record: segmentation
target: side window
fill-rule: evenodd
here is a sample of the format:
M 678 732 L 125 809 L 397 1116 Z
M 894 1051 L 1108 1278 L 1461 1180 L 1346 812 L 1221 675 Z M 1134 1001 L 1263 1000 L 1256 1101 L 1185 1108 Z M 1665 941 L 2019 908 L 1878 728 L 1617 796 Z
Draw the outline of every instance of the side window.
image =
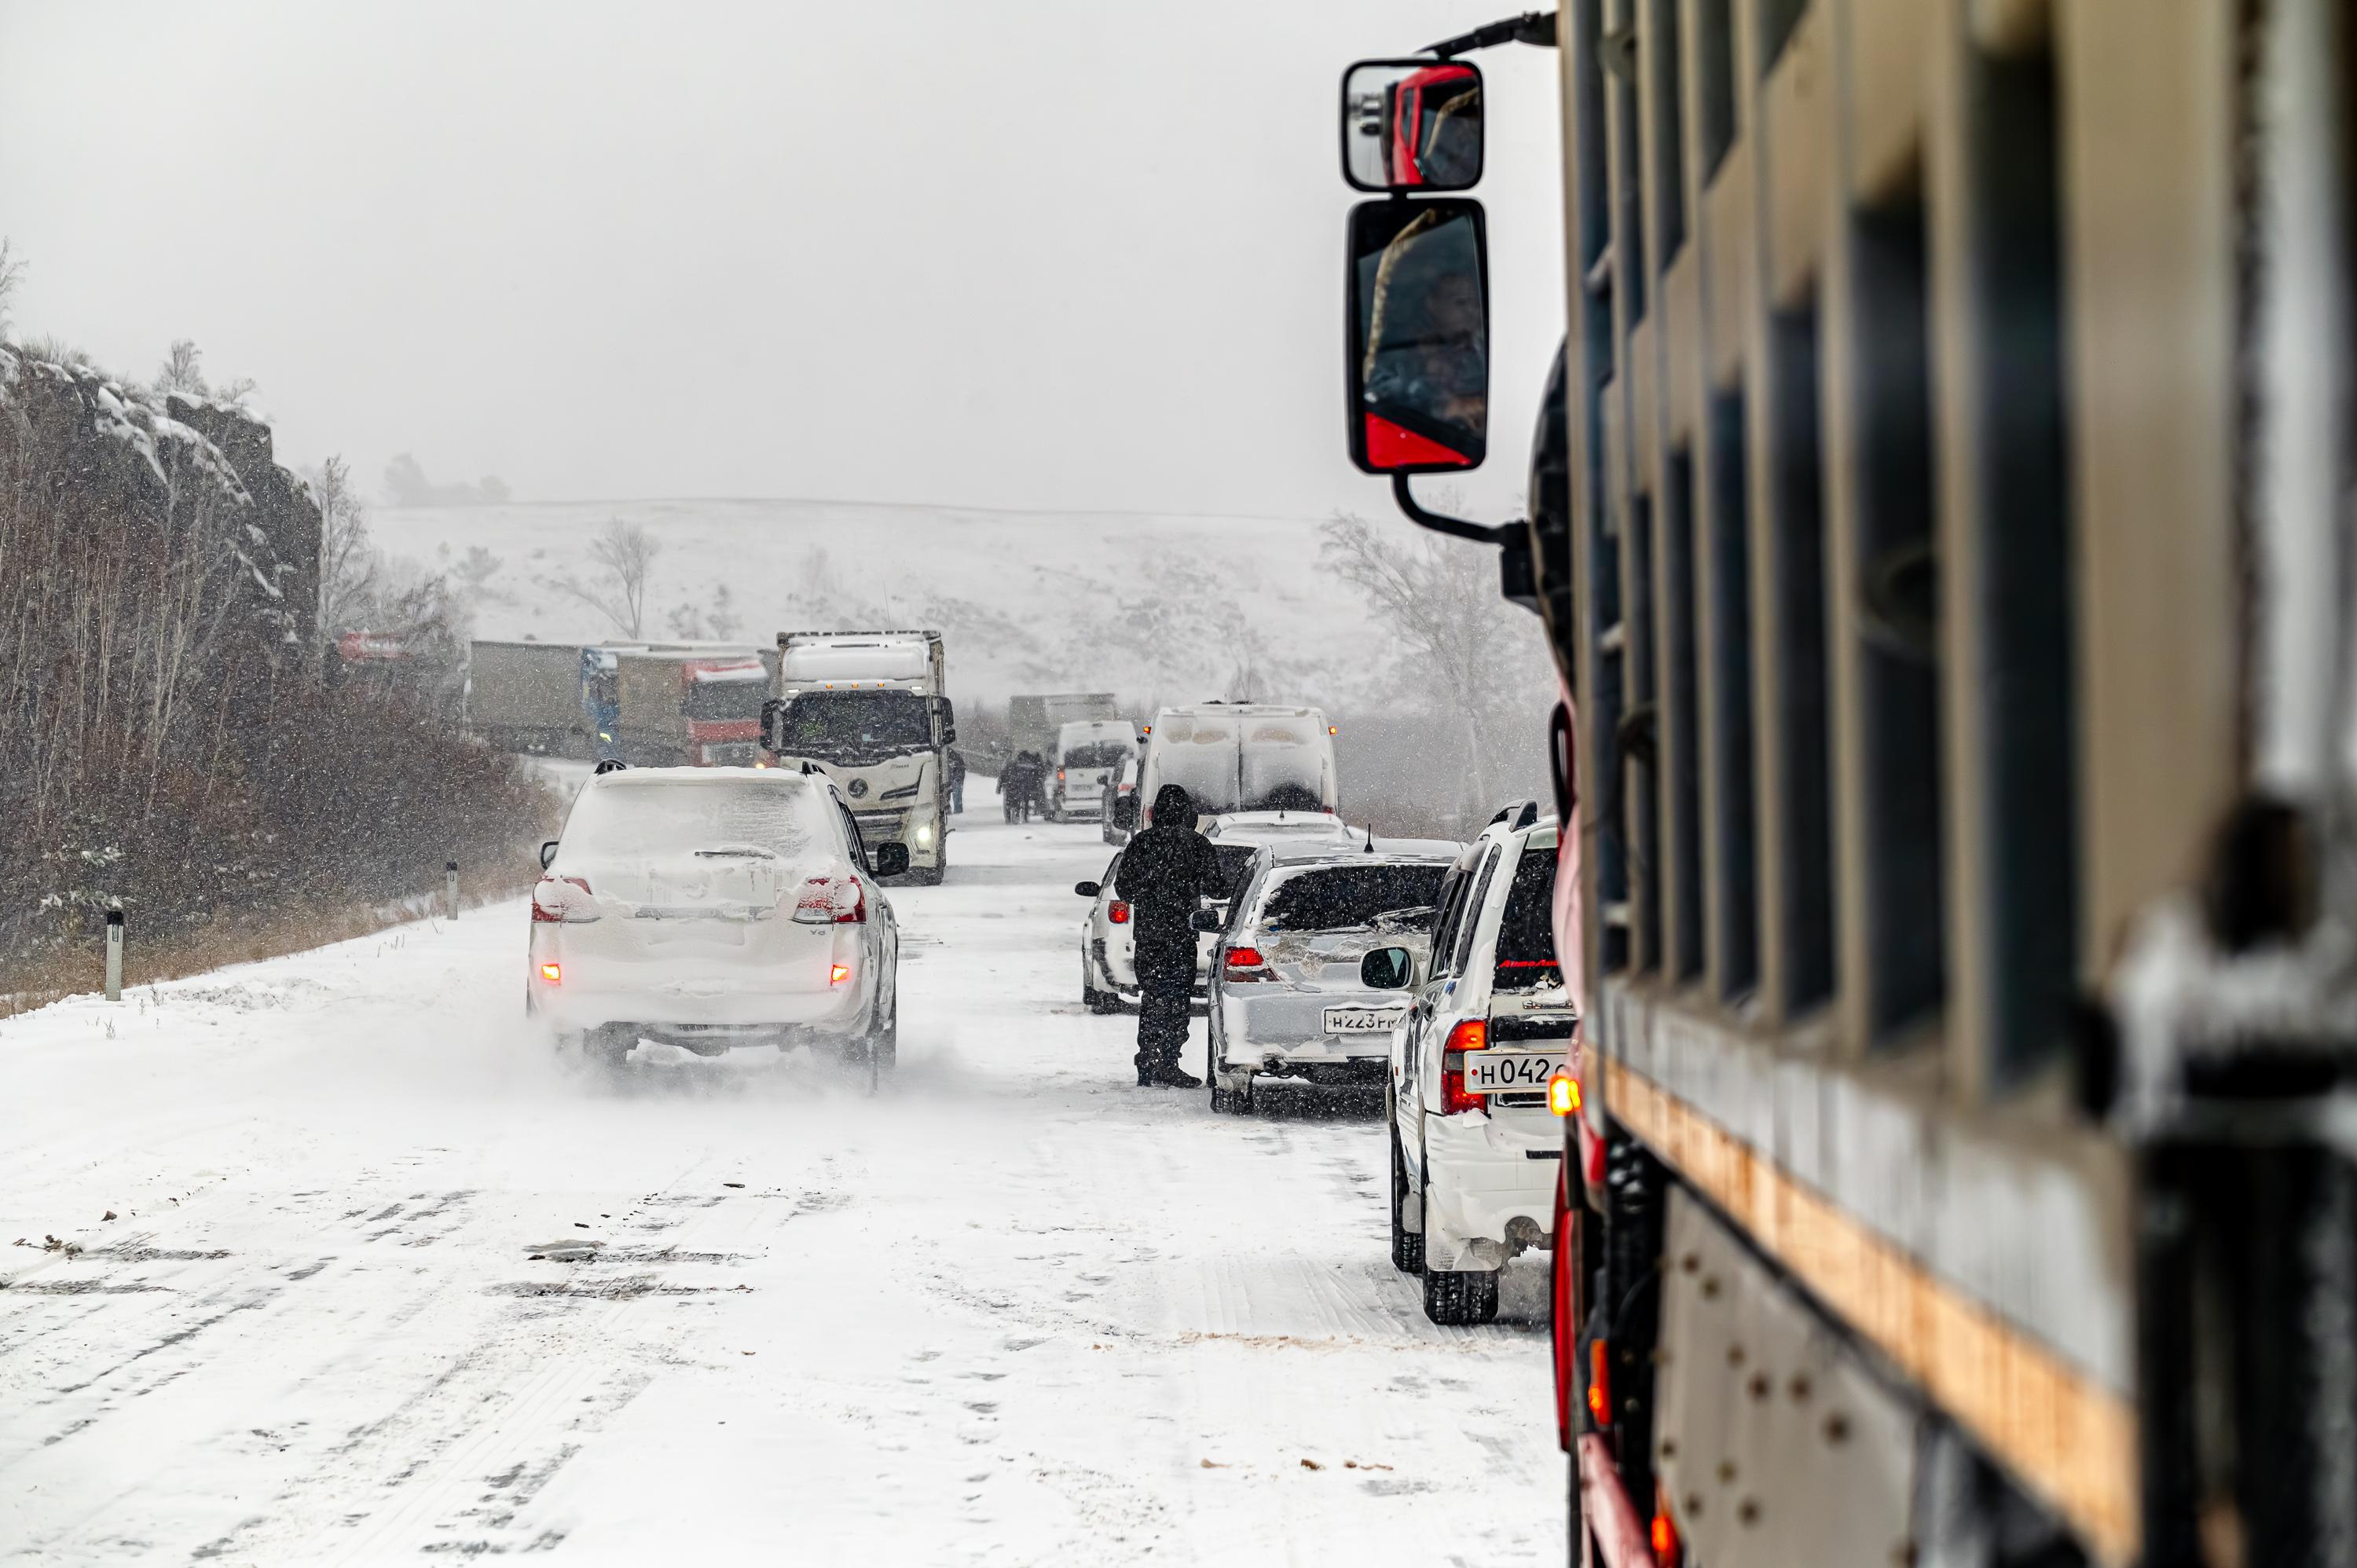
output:
M 1462 973 L 1469 959 L 1481 914 L 1487 904 L 1488 896 L 1502 851 L 1502 846 L 1493 846 L 1464 906 L 1458 930 L 1454 933 L 1455 948 L 1449 973 Z
M 845 843 L 854 864 L 862 870 L 872 871 L 864 841 L 856 821 L 845 808 L 838 804 L 838 813 L 845 837 Z
M 1467 928 L 1474 906 L 1470 897 L 1480 875 L 1469 868 L 1461 874 L 1454 874 L 1445 895 L 1441 916 L 1437 922 L 1432 948 L 1434 976 L 1457 973 L 1456 955 L 1459 933 Z

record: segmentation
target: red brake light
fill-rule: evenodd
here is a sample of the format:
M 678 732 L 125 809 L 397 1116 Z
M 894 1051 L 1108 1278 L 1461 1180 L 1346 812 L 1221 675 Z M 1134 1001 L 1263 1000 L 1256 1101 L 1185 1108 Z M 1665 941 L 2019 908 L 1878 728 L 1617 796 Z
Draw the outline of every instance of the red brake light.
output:
M 1232 981 L 1256 981 L 1267 978 L 1265 959 L 1258 950 L 1251 947 L 1238 947 L 1226 950 L 1223 978 Z
M 565 889 L 576 887 L 585 898 L 592 893 L 585 877 L 543 877 L 535 888 L 531 905 L 531 918 L 534 923 L 584 923 L 599 918 L 594 908 L 586 905 Z
M 1471 1071 L 1463 1058 L 1467 1053 L 1487 1049 L 1487 1025 L 1483 1020 L 1465 1020 L 1456 1025 L 1446 1040 L 1440 1080 L 1442 1114 L 1469 1112 L 1488 1112 L 1488 1098 L 1470 1090 Z
M 1131 908 L 1127 902 L 1115 900 L 1108 906 L 1108 918 L 1111 923 L 1116 925 L 1129 923 L 1131 917 Z
M 1067 777 L 1066 769 L 1060 768 L 1057 772 L 1057 777 L 1059 781 L 1065 781 Z
M 792 918 L 800 924 L 864 923 L 866 918 L 863 886 L 855 875 L 837 877 L 810 877 L 799 894 Z

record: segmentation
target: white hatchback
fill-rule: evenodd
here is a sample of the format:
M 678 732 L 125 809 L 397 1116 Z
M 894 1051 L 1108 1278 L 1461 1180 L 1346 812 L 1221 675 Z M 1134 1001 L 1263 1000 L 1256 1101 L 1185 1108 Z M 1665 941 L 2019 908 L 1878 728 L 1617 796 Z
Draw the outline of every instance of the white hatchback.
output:
M 1487 1322 L 1497 1311 L 1499 1269 L 1526 1247 L 1552 1245 L 1553 1204 L 1564 1141 L 1560 1123 L 1548 1109 L 1548 1082 L 1571 1066 L 1577 1019 L 1555 958 L 1551 918 L 1558 843 L 1557 825 L 1527 804 L 1501 814 L 1459 859 L 1444 886 L 1427 959 L 1401 945 L 1374 950 L 1363 961 L 1362 974 L 1372 986 L 1407 991 L 1410 1005 L 1392 1041 L 1390 1089 L 1392 1257 L 1396 1268 L 1423 1276 L 1426 1313 L 1437 1323 Z
M 906 846 L 883 843 L 868 850 L 837 790 L 823 776 L 763 769 L 667 768 L 602 771 L 581 787 L 559 839 L 543 846 L 544 876 L 532 897 L 526 1010 L 544 1021 L 561 1045 L 618 1065 L 643 1038 L 715 1056 L 738 1045 L 816 1046 L 866 1065 L 872 1082 L 893 1066 L 897 1037 L 897 922 L 877 879 L 907 868 Z
M 1114 886 L 1126 848 L 1109 861 L 1101 882 L 1076 883 L 1075 894 L 1092 899 L 1092 908 L 1080 931 L 1081 999 L 1093 1013 L 1109 1014 L 1135 1007 L 1140 995 L 1135 963 L 1135 934 L 1128 904 L 1119 898 Z M 1251 874 L 1258 845 L 1242 842 L 1213 844 L 1230 894 L 1240 888 Z M 1197 1003 L 1206 1001 L 1211 956 L 1218 939 L 1214 933 L 1197 934 L 1197 972 L 1192 993 Z M 1214 899 L 1209 908 L 1224 918 L 1228 899 Z

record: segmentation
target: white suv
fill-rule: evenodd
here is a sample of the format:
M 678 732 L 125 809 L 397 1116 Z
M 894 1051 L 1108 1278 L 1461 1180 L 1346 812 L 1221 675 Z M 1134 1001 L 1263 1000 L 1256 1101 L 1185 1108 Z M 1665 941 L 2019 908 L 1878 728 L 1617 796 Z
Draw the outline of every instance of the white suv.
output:
M 1093 1013 L 1111 1014 L 1135 1007 L 1140 993 L 1135 965 L 1135 933 L 1128 903 L 1120 899 L 1114 886 L 1125 848 L 1109 861 L 1101 881 L 1076 883 L 1075 894 L 1092 900 L 1092 908 L 1079 933 L 1082 1003 Z M 1232 897 L 1251 875 L 1257 846 L 1248 842 L 1213 845 Z M 1206 1001 L 1211 956 L 1218 940 L 1216 934 L 1199 932 L 1194 999 L 1199 1004 Z M 1230 900 L 1213 899 L 1210 909 L 1223 919 Z
M 1374 988 L 1407 990 L 1413 998 L 1393 1037 L 1388 1101 L 1392 1159 L 1392 1257 L 1396 1268 L 1424 1276 L 1426 1313 L 1437 1324 L 1487 1322 L 1498 1309 L 1498 1270 L 1526 1247 L 1548 1247 L 1563 1138 L 1547 1103 L 1548 1080 L 1568 1065 L 1577 1019 L 1555 958 L 1551 918 L 1558 836 L 1556 824 L 1528 803 L 1503 811 L 1461 856 L 1443 886 L 1428 961 L 1400 945 L 1368 952 L 1361 975 Z
M 618 1065 L 645 1038 L 714 1056 L 738 1045 L 818 1046 L 866 1065 L 872 1086 L 893 1064 L 896 1051 L 898 931 L 891 905 L 876 879 L 906 870 L 909 852 L 896 842 L 867 848 L 838 790 L 823 775 L 746 768 L 617 768 L 587 779 L 574 802 L 560 838 L 542 847 L 543 875 L 532 900 L 526 1004 L 565 1046 Z

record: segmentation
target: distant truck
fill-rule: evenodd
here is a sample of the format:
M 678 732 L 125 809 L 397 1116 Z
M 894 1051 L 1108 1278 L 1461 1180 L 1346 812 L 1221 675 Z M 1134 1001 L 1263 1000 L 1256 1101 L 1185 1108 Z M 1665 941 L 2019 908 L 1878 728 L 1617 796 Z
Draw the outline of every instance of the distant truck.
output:
M 656 644 L 597 650 L 612 655 L 613 722 L 599 752 L 636 766 L 750 766 L 759 758 L 760 718 L 770 679 L 764 660 L 753 650 Z
M 844 792 L 866 843 L 902 843 L 909 854 L 909 881 L 922 885 L 939 884 L 946 869 L 948 747 L 957 740 L 953 709 L 946 694 L 943 639 L 938 631 L 901 629 L 780 632 L 773 698 L 762 710 L 761 736 L 769 760 L 779 766 L 810 765 L 826 773 Z
M 1061 731 L 1067 723 L 1089 720 L 1117 720 L 1121 715 L 1114 694 L 1069 693 L 1012 696 L 1009 700 L 1007 720 L 1009 754 L 1028 749 L 1046 760 L 1053 758 Z
M 581 690 L 581 648 L 570 644 L 527 641 L 476 640 L 469 645 L 467 725 L 497 750 L 544 756 L 577 757 L 590 755 Z

